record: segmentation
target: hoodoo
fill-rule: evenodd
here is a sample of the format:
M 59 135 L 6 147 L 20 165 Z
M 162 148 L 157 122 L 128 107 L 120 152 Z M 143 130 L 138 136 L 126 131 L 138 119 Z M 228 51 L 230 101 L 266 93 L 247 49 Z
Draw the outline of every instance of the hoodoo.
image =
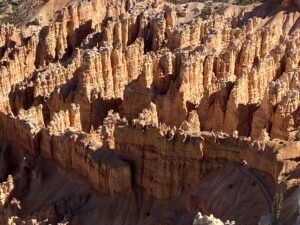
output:
M 223 224 L 252 225 L 300 225 L 300 10 L 300 2 L 296 0 L 253 2 L 246 3 L 238 0 L 234 3 L 161 0 L 66 0 L 62 1 L 50 0 L 2 0 L 0 4 L 0 225 L 42 225 L 51 224 L 68 225 L 194 225 Z

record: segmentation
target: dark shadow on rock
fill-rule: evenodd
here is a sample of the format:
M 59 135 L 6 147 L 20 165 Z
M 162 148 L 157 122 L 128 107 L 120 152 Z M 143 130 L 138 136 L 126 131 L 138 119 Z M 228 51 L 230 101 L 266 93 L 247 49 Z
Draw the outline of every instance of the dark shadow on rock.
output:
M 115 112 L 119 112 L 120 110 L 120 105 L 122 104 L 122 100 L 121 98 L 117 98 L 107 99 L 99 98 L 92 102 L 92 118 L 91 122 L 94 128 L 98 128 L 99 126 L 103 124 L 103 120 L 107 117 L 109 111 L 112 110 Z
M 258 104 L 246 104 L 248 105 L 239 104 L 237 109 L 238 119 L 238 124 L 237 129 L 240 135 L 243 136 L 250 136 L 251 130 L 251 126 L 253 118 L 253 116 L 255 112 L 258 108 L 259 107 Z

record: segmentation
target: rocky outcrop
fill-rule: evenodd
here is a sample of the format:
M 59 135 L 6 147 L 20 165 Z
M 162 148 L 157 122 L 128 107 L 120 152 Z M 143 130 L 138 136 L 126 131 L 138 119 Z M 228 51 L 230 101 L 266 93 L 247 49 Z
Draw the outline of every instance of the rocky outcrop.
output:
M 212 215 L 208 216 L 204 215 L 204 216 L 199 212 L 196 216 L 193 222 L 193 225 L 224 225 L 224 224 L 221 220 L 214 218 L 214 216 Z M 234 224 L 236 223 L 232 222 L 226 221 L 225 224 L 227 225 Z
M 176 5 L 164 1 L 100 0 L 78 2 L 61 2 L 67 6 L 60 10 L 46 23 L 37 20 L 21 28 L 4 24 L 0 28 L 0 139 L 8 143 L 0 152 L 0 181 L 4 181 L 20 163 L 17 159 L 9 166 L 10 158 L 21 158 L 27 154 L 52 161 L 69 176 L 75 172 L 98 192 L 110 196 L 130 195 L 142 186 L 143 194 L 159 200 L 169 201 L 180 198 L 204 182 L 209 175 L 230 167 L 239 176 L 245 176 L 262 193 L 263 200 L 260 211 L 269 210 L 271 199 L 276 189 L 288 195 L 299 182 L 299 144 L 296 140 L 299 125 L 299 38 L 298 13 L 293 11 L 282 12 L 276 8 L 272 13 L 264 10 L 272 3 L 261 4 L 257 8 L 196 3 Z M 185 205 L 185 209 L 190 213 L 204 209 L 207 214 L 215 210 L 217 215 L 238 216 L 229 210 L 225 212 L 218 206 L 200 200 Z M 58 219 L 55 204 L 48 204 L 42 211 L 48 211 L 53 223 L 67 223 L 68 219 Z M 16 224 L 26 221 L 23 213 L 17 210 L 6 217 Z M 257 222 L 261 214 L 249 219 L 244 213 L 238 221 L 249 221 L 249 225 Z M 30 164 L 21 166 L 22 173 L 32 173 Z M 41 214 L 34 223 L 41 223 L 48 214 Z M 289 216 L 290 221 L 295 220 L 294 216 Z M 15 201 L 26 201 L 25 197 Z M 32 181 L 28 178 L 24 185 Z M 136 221 L 129 224 L 140 224 Z
M 201 182 L 201 178 L 211 171 L 222 167 L 226 161 L 235 162 L 239 164 L 245 161 L 249 167 L 258 169 L 272 176 L 275 181 L 280 182 L 281 175 L 289 170 L 284 164 L 284 159 L 278 161 L 279 155 L 285 155 L 286 158 L 293 157 L 284 149 L 288 142 L 271 141 L 252 141 L 246 138 L 235 138 L 223 133 L 216 133 L 202 132 L 195 135 L 187 133 L 185 131 L 173 129 L 161 123 L 160 127 L 148 126 L 138 126 L 135 128 L 128 125 L 118 125 L 115 129 L 115 151 L 131 161 L 135 161 L 135 181 L 140 185 L 144 187 L 148 193 L 159 198 L 170 198 L 178 196 L 185 190 L 197 183 Z M 205 160 L 214 161 L 213 165 L 207 164 Z M 298 147 L 291 145 L 287 148 L 297 149 Z M 192 175 L 188 171 L 194 171 Z M 256 158 L 259 154 L 259 159 Z
M 122 113 L 132 120 L 152 101 L 158 108 L 158 120 L 179 128 L 191 110 L 197 110 L 202 130 L 224 131 L 230 133 L 236 130 L 242 135 L 257 138 L 263 129 L 267 130 L 271 138 L 280 138 L 288 140 L 298 125 L 280 124 L 280 112 L 273 111 L 284 106 L 278 107 L 280 99 L 275 100 L 270 99 L 269 93 L 280 86 L 281 96 L 285 95 L 284 77 L 288 74 L 296 73 L 298 58 L 297 48 L 296 26 L 275 26 L 272 22 L 261 28 L 266 21 L 258 17 L 254 17 L 245 22 L 241 19 L 237 23 L 232 16 L 210 15 L 211 20 L 204 20 L 195 8 L 189 9 L 193 12 L 189 18 L 177 18 L 176 13 L 179 8 L 158 4 L 157 8 L 163 12 L 153 11 L 150 3 L 138 3 L 134 12 L 130 14 L 126 10 L 131 4 L 122 2 L 118 5 L 108 4 L 107 9 L 99 10 L 100 1 L 70 6 L 58 13 L 56 22 L 37 30 L 30 40 L 36 37 L 35 43 L 30 49 L 34 55 L 26 57 L 33 60 L 27 66 L 32 70 L 20 69 L 28 74 L 30 82 L 20 83 L 26 76 L 15 75 L 18 71 L 10 71 L 11 76 L 21 77 L 4 85 L 9 92 L 14 85 L 10 99 L 3 97 L 3 108 L 7 111 L 17 112 L 20 108 L 24 108 L 44 102 L 44 98 L 51 98 L 46 102 L 51 111 L 56 112 L 66 108 L 65 102 L 80 104 L 81 114 L 93 114 L 88 118 L 82 118 L 82 129 L 89 132 L 92 127 L 101 125 L 105 116 L 97 117 L 104 107 L 115 110 L 121 106 Z M 9 59 L 9 64 L 13 63 L 14 70 L 19 67 L 14 60 Z M 24 48 L 22 41 L 18 41 L 20 48 Z M 107 13 L 113 18 L 106 21 Z M 296 114 L 296 106 L 290 112 Z M 289 32 L 294 33 L 289 37 L 285 34 Z M 79 20 L 79 15 L 87 15 Z M 264 91 L 272 85 L 272 90 Z M 61 85 L 60 91 L 54 89 Z M 290 94 L 287 99 L 295 98 Z M 64 102 L 56 103 L 63 98 Z M 93 13 L 85 14 L 86 10 Z M 239 26 L 243 21 L 245 26 Z M 23 60 L 19 55 L 18 60 Z M 102 101 L 104 106 L 100 107 Z
M 5 204 L 6 204 L 9 199 L 11 193 L 14 188 L 13 180 L 12 176 L 9 176 L 7 181 L 1 184 L 0 189 L 0 206 L 3 210 Z
M 26 117 L 27 121 L 19 117 L 19 120 L 12 118 L 1 122 L 2 127 L 1 132 L 2 139 L 14 144 L 14 146 L 21 146 L 24 151 L 34 155 L 41 155 L 47 159 L 51 159 L 56 160 L 64 169 L 73 169 L 89 179 L 93 187 L 101 192 L 110 193 L 126 192 L 131 190 L 131 177 L 130 168 L 128 164 L 120 159 L 117 155 L 110 151 L 102 150 L 101 134 L 95 135 L 95 137 L 89 137 L 77 130 L 76 127 L 70 128 L 70 120 L 72 121 L 68 113 L 62 112 L 58 114 L 54 115 L 54 119 L 50 122 L 49 129 L 45 129 L 36 124 L 30 122 L 37 118 L 28 121 L 29 116 Z M 9 133 L 14 130 L 14 137 Z

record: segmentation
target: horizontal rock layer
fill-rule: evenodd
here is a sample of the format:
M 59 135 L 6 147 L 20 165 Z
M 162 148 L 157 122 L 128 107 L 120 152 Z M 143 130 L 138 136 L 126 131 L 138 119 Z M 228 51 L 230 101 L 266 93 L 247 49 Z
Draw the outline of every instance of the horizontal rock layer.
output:
M 250 7 L 195 3 L 176 5 L 163 1 L 103 0 L 91 0 L 67 5 L 56 13 L 49 23 L 32 22 L 23 27 L 16 27 L 12 25 L 0 25 L 0 139 L 7 142 L 13 147 L 36 157 L 40 156 L 54 161 L 66 171 L 74 171 L 87 179 L 94 189 L 105 194 L 130 193 L 139 185 L 150 195 L 158 199 L 175 199 L 198 185 L 208 174 L 232 164 L 236 165 L 241 171 L 254 179 L 261 180 L 260 176 L 253 175 L 251 168 L 258 170 L 272 177 L 278 189 L 284 192 L 299 183 L 299 175 L 295 172 L 299 167 L 300 147 L 298 142 L 299 108 L 299 13 L 293 10 L 284 12 L 268 3 Z M 268 205 L 274 192 L 265 193 Z M 262 180 L 261 185 L 264 191 L 265 185 Z

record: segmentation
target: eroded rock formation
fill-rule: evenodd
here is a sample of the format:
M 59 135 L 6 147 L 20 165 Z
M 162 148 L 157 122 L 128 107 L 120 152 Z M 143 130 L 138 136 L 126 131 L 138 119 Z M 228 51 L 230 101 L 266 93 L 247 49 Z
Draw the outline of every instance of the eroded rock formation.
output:
M 196 212 L 211 213 L 224 220 L 233 220 L 240 224 L 257 224 L 261 215 L 272 212 L 272 200 L 275 193 L 283 193 L 282 220 L 284 224 L 294 224 L 299 214 L 299 205 L 290 201 L 300 180 L 299 170 L 300 144 L 296 139 L 299 125 L 299 64 L 300 60 L 299 43 L 299 12 L 294 10 L 295 4 L 283 2 L 281 6 L 275 7 L 271 2 L 254 6 L 234 6 L 216 3 L 192 3 L 175 5 L 165 1 L 103 0 L 77 2 L 65 1 L 54 15 L 48 15 L 53 20 L 39 21 L 35 20 L 20 27 L 12 25 L 1 25 L 0 30 L 0 141 L 0 176 L 1 218 L 8 224 L 92 224 L 99 220 L 103 224 L 191 224 Z M 34 205 L 35 211 L 28 208 L 35 192 L 44 190 L 51 182 L 44 178 L 45 174 L 60 177 L 54 181 L 62 185 L 65 176 L 67 185 L 60 195 L 51 191 Z M 93 205 L 88 199 L 96 193 L 89 188 L 83 189 L 81 198 L 71 187 L 85 186 L 72 180 L 73 176 L 94 189 L 102 198 L 97 197 L 95 209 L 88 212 L 87 208 Z M 132 208 L 127 219 L 124 205 L 119 216 L 114 212 L 106 216 L 97 213 L 127 201 Z M 92 222 L 86 219 L 90 214 L 94 216 Z M 249 207 L 257 208 L 252 212 L 246 212 Z M 241 197 L 238 191 L 250 193 Z M 155 206 L 163 207 L 161 215 Z M 173 201 L 178 203 L 178 208 L 172 205 Z

